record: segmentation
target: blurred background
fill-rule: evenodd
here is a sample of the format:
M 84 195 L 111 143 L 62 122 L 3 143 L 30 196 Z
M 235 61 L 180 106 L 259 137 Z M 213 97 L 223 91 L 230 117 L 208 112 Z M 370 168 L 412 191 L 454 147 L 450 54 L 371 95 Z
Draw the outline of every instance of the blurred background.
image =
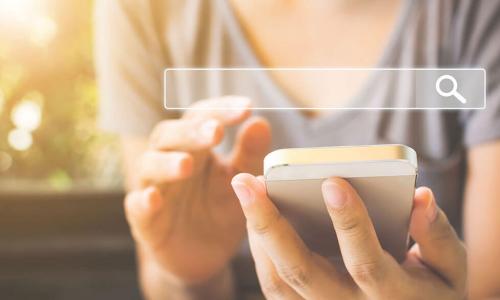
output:
M 5 299 L 137 299 L 133 247 L 123 215 L 118 146 L 114 137 L 99 133 L 96 123 L 97 101 L 92 52 L 92 17 L 93 1 L 85 0 L 72 1 L 54 0 L 0 0 L 0 298 Z

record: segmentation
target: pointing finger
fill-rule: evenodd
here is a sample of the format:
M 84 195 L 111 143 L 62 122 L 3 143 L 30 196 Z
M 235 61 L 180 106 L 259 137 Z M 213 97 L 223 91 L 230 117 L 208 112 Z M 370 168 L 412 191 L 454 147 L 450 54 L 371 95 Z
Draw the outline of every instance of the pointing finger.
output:
M 189 151 L 202 150 L 214 146 L 222 140 L 224 128 L 221 122 L 217 119 L 195 120 L 175 119 L 177 120 L 166 120 L 159 123 L 154 129 L 149 139 L 150 147 L 155 150 L 166 150 Z
M 216 119 L 225 125 L 232 125 L 240 123 L 250 115 L 250 110 L 251 100 L 245 97 L 237 96 L 227 96 L 219 98 L 203 100 L 195 102 L 186 112 L 183 117 L 185 119 L 200 119 L 204 120 L 209 119 Z
M 193 158 L 189 153 L 183 152 L 170 152 L 148 151 L 143 154 L 140 160 L 142 162 L 139 164 L 138 171 L 141 185 L 145 187 L 151 185 L 180 180 L 189 177 L 193 170 Z

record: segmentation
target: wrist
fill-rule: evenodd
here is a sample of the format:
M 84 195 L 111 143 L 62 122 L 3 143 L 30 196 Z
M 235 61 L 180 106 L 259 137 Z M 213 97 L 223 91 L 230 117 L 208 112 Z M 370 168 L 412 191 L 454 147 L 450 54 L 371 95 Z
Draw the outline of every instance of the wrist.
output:
M 168 299 L 185 300 L 208 299 L 234 299 L 235 292 L 234 287 L 234 281 L 232 271 L 229 265 L 205 279 L 194 281 L 185 281 L 165 271 L 158 263 L 155 259 L 141 251 L 139 253 L 139 272 L 141 288 L 146 299 Z

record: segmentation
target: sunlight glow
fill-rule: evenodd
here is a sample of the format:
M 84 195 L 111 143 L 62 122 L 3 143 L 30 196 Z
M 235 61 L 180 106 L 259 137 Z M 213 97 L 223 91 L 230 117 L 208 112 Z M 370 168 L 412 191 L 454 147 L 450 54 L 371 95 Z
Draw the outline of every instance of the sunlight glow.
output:
M 33 140 L 32 136 L 30 132 L 23 129 L 17 128 L 12 130 L 11 130 L 8 135 L 8 142 L 11 147 L 16 150 L 20 151 L 24 151 L 30 148 L 33 142 Z
M 22 129 L 28 132 L 36 130 L 39 126 L 41 122 L 42 114 L 40 104 L 34 101 L 29 100 L 25 100 L 17 104 L 14 108 L 11 113 L 11 119 L 14 124 L 17 128 Z
M 38 46 L 45 46 L 56 36 L 58 29 L 57 23 L 51 18 L 46 15 L 45 10 L 44 1 L 34 0 L 0 0 L 0 26 L 8 26 L 9 29 L 17 30 L 17 37 L 26 38 Z
M 23 21 L 29 18 L 33 13 L 36 8 L 36 1 L 32 0 L 0 0 L 0 16 L 4 19 L 10 18 L 12 19 L 16 19 L 19 21 Z
M 42 16 L 38 16 L 33 19 L 31 26 L 32 28 L 30 34 L 31 41 L 39 46 L 44 46 L 48 44 L 55 36 L 58 30 L 57 23 L 52 19 L 48 17 Z

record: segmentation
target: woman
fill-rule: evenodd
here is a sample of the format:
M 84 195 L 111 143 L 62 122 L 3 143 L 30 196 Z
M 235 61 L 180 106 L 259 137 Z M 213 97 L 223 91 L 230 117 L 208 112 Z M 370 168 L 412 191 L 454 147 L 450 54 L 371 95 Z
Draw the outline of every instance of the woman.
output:
M 102 100 L 101 120 L 104 128 L 121 134 L 129 192 L 125 204 L 128 220 L 137 245 L 141 283 L 146 297 L 154 299 L 209 299 L 244 298 L 260 286 L 266 296 L 285 299 L 338 297 L 342 299 L 374 298 L 393 299 L 403 298 L 454 299 L 465 296 L 465 254 L 462 246 L 443 213 L 460 234 L 462 226 L 462 206 L 465 217 L 463 224 L 468 252 L 469 298 L 500 297 L 500 259 L 496 254 L 500 248 L 500 222 L 497 218 L 500 169 L 500 52 L 496 43 L 500 37 L 500 3 L 484 0 L 402 1 L 349 1 L 345 0 L 289 1 L 282 0 L 262 1 L 224 0 L 202 1 L 121 1 L 97 2 L 97 61 Z M 233 107 L 231 111 L 211 110 L 190 110 L 181 115 L 162 109 L 162 71 L 167 67 L 245 66 L 260 67 L 405 67 L 468 66 L 483 66 L 488 72 L 488 101 L 486 110 L 465 113 L 437 111 L 342 111 L 307 115 L 299 111 L 263 111 L 251 118 L 249 109 L 255 99 L 225 97 L 190 103 L 196 107 Z M 366 212 L 355 191 L 344 181 L 332 177 L 323 184 L 323 194 L 339 240 L 348 274 L 342 273 L 324 259 L 310 252 L 265 194 L 262 181 L 248 174 L 234 176 L 239 172 L 260 175 L 263 156 L 272 148 L 367 144 L 402 143 L 415 148 L 419 156 L 419 185 L 430 186 L 416 191 L 410 233 L 418 245 L 409 250 L 407 261 L 402 266 L 397 264 L 381 250 Z M 317 107 L 316 98 L 291 99 L 284 96 L 283 90 L 306 95 L 317 93 L 319 86 L 296 84 L 280 85 L 268 81 L 258 89 L 259 95 L 271 104 L 307 101 L 301 105 Z M 206 93 L 188 82 L 174 86 L 180 104 L 185 104 L 184 92 Z M 378 86 L 366 84 L 363 100 L 387 96 Z M 229 155 L 216 155 L 213 149 L 224 138 L 223 150 L 233 149 Z M 247 232 L 248 227 L 251 255 L 241 243 Z M 235 137 L 227 128 L 239 126 Z M 254 277 L 252 254 L 260 285 Z

